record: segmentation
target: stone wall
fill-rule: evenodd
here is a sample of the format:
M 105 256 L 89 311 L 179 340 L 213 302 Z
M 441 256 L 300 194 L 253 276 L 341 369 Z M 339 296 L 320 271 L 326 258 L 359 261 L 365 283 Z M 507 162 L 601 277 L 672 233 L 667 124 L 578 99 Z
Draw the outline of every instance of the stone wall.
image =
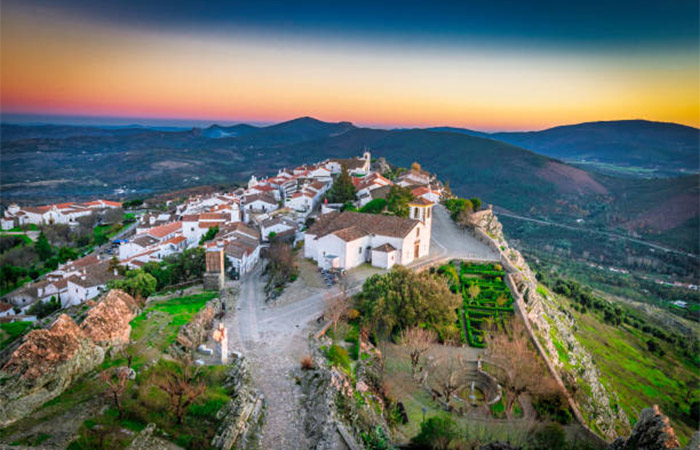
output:
M 502 266 L 507 273 L 506 281 L 514 297 L 516 310 L 521 316 L 534 345 L 543 358 L 551 374 L 566 394 L 573 413 L 578 422 L 594 436 L 599 436 L 588 427 L 594 424 L 605 438 L 612 440 L 621 432 L 629 431 L 629 421 L 621 407 L 616 412 L 609 406 L 617 400 L 615 394 L 607 391 L 600 381 L 600 374 L 589 352 L 578 342 L 573 331 L 575 327 L 573 320 L 564 314 L 553 300 L 543 297 L 538 290 L 536 277 L 523 257 L 517 250 L 510 248 L 502 233 L 502 226 L 490 208 L 474 214 L 478 217 L 472 218 L 474 236 L 494 250 L 499 255 Z M 569 364 L 575 366 L 577 370 L 576 374 L 590 389 L 591 395 L 580 403 L 571 396 L 562 378 L 566 371 L 563 361 L 559 360 L 557 351 L 551 335 L 556 336 L 568 350 Z
M 181 327 L 176 340 L 178 344 L 188 350 L 195 350 L 198 346 L 206 341 L 212 329 L 214 320 L 222 311 L 222 301 L 218 298 L 214 298 L 208 302 L 202 310 L 198 312 L 190 322 Z
M 213 447 L 222 450 L 258 448 L 256 434 L 263 418 L 264 402 L 264 396 L 258 391 L 254 389 L 246 360 L 241 356 L 236 356 L 230 366 L 225 383 L 225 387 L 232 389 L 235 397 L 217 413 L 217 419 L 221 422 L 211 443 Z

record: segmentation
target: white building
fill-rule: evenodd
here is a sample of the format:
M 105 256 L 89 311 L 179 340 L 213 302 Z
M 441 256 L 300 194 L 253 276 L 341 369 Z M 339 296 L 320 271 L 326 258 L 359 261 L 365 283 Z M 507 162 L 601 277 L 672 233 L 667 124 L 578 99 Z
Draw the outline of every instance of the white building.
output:
M 321 216 L 318 220 L 305 234 L 305 242 L 304 247 L 305 257 L 314 259 L 320 267 L 349 269 L 367 262 L 377 267 L 389 268 L 395 264 L 405 265 L 429 255 L 432 223 L 432 203 L 421 200 L 410 203 L 410 218 L 403 218 L 392 216 L 368 214 L 347 211 L 342 213 L 334 212 Z

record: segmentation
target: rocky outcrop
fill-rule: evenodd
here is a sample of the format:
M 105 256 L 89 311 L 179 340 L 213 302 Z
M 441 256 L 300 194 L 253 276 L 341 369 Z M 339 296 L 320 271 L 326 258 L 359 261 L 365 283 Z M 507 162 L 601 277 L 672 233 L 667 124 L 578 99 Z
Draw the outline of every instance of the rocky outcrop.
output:
M 119 346 L 128 344 L 131 330 L 130 321 L 135 317 L 138 312 L 138 306 L 135 300 L 130 295 L 120 290 L 114 289 L 109 292 L 105 298 L 94 307 L 90 309 L 86 317 L 81 326 L 86 335 L 96 344 L 106 346 Z
M 69 316 L 62 313 L 48 329 L 31 331 L 0 372 L 0 426 L 5 426 L 25 416 L 44 403 L 60 394 L 81 375 L 97 366 L 103 361 L 105 353 L 104 349 L 94 344 Z
M 235 393 L 233 399 L 217 413 L 217 419 L 221 422 L 211 443 L 213 447 L 222 450 L 257 448 L 255 436 L 262 419 L 264 403 L 264 396 L 253 387 L 246 360 L 240 356 L 236 356 L 230 366 L 224 385 L 228 389 Z
M 656 404 L 650 408 L 643 409 L 635 426 L 630 435 L 627 439 L 621 438 L 617 439 L 609 448 L 611 450 L 665 450 L 680 449 L 680 444 L 667 416 L 663 415 Z M 700 433 L 696 432 L 693 437 L 686 450 L 696 450 L 700 449 Z
M 27 415 L 47 401 L 56 397 L 81 376 L 97 367 L 104 360 L 106 347 L 128 343 L 131 329 L 129 322 L 136 315 L 137 305 L 131 296 L 119 290 L 111 290 L 103 300 L 90 310 L 82 326 L 78 326 L 69 316 L 62 314 L 46 329 L 34 330 L 26 335 L 21 345 L 15 350 L 6 364 L 0 371 L 0 427 L 7 425 Z
M 630 429 L 629 420 L 622 408 L 611 408 L 610 405 L 617 404 L 616 394 L 608 391 L 600 381 L 600 373 L 589 352 L 579 342 L 575 335 L 576 324 L 573 319 L 560 308 L 555 299 L 538 289 L 536 277 L 520 252 L 511 248 L 502 233 L 502 226 L 490 207 L 472 215 L 471 221 L 474 226 L 475 235 L 500 254 L 503 267 L 508 273 L 507 279 L 516 297 L 523 298 L 522 311 L 529 321 L 536 340 L 535 344 L 543 349 L 544 355 L 555 370 L 560 381 L 569 380 L 567 390 L 571 392 L 577 389 L 591 394 L 577 398 L 577 407 L 580 411 L 579 418 L 598 429 L 606 439 L 613 439 L 621 433 L 628 433 Z M 560 360 L 557 345 L 567 349 L 568 362 Z
M 181 327 L 177 337 L 177 343 L 181 346 L 189 350 L 195 350 L 201 344 L 206 341 L 212 329 L 214 318 L 217 317 L 222 310 L 222 301 L 218 298 L 214 298 L 208 302 L 202 310 L 196 314 L 190 322 Z
M 127 450 L 184 450 L 180 446 L 161 438 L 156 435 L 156 424 L 151 423 L 137 435 L 127 448 Z

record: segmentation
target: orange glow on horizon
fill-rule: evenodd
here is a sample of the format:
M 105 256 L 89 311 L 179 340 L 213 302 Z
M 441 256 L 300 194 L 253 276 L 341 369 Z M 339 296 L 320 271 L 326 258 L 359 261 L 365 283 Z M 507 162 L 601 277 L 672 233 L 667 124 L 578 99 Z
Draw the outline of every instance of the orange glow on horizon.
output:
M 129 32 L 42 21 L 33 17 L 20 16 L 2 20 L 1 106 L 4 113 L 20 113 L 227 120 L 244 118 L 250 121 L 274 122 L 309 115 L 330 121 L 348 120 L 360 125 L 413 126 L 459 126 L 484 130 L 535 129 L 576 122 L 638 118 L 700 126 L 700 95 L 697 60 L 686 61 L 679 55 L 668 55 L 665 60 L 634 58 L 622 61 L 604 57 L 584 61 L 567 54 L 521 54 L 473 49 L 413 50 L 409 56 L 391 49 L 321 43 L 287 42 L 241 36 L 213 36 L 199 37 Z

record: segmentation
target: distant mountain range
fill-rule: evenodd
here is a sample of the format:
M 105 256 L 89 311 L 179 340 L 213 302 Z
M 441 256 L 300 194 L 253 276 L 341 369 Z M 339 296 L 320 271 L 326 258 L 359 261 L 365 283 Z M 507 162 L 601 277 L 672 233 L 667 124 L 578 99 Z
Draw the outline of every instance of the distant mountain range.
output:
M 603 149 L 585 155 L 606 154 L 651 166 L 662 160 L 691 172 L 693 168 L 688 133 L 695 132 L 696 162 L 698 130 L 678 125 L 633 121 L 583 124 L 530 133 L 507 133 L 487 134 L 452 128 L 395 130 L 358 128 L 348 122 L 330 123 L 306 117 L 270 126 L 238 125 L 188 129 L 164 130 L 140 127 L 103 128 L 91 127 L 2 125 L 0 169 L 2 201 L 34 202 L 95 197 L 136 197 L 200 185 L 245 182 L 251 174 L 270 175 L 280 168 L 329 158 L 357 155 L 367 146 L 375 157 L 385 156 L 389 162 L 406 167 L 415 161 L 449 181 L 454 191 L 460 195 L 481 197 L 484 201 L 517 214 L 554 219 L 568 223 L 582 218 L 593 226 L 631 230 L 659 241 L 695 250 L 698 232 L 698 175 L 653 179 L 605 174 L 590 166 L 574 166 L 561 161 L 564 149 L 571 155 L 584 155 L 582 148 Z M 547 149 L 535 152 L 507 142 L 520 139 L 526 146 Z M 647 149 L 643 146 L 644 138 L 651 142 Z M 646 151 L 650 156 L 646 163 L 642 156 Z
M 466 129 L 447 127 L 432 128 L 430 130 L 465 134 L 498 140 L 569 162 L 584 162 L 637 167 L 654 170 L 660 175 L 666 175 L 674 173 L 694 173 L 698 171 L 700 163 L 699 129 L 673 123 L 654 122 L 642 120 L 621 120 L 623 121 L 595 122 L 561 126 L 540 131 L 485 133 Z

